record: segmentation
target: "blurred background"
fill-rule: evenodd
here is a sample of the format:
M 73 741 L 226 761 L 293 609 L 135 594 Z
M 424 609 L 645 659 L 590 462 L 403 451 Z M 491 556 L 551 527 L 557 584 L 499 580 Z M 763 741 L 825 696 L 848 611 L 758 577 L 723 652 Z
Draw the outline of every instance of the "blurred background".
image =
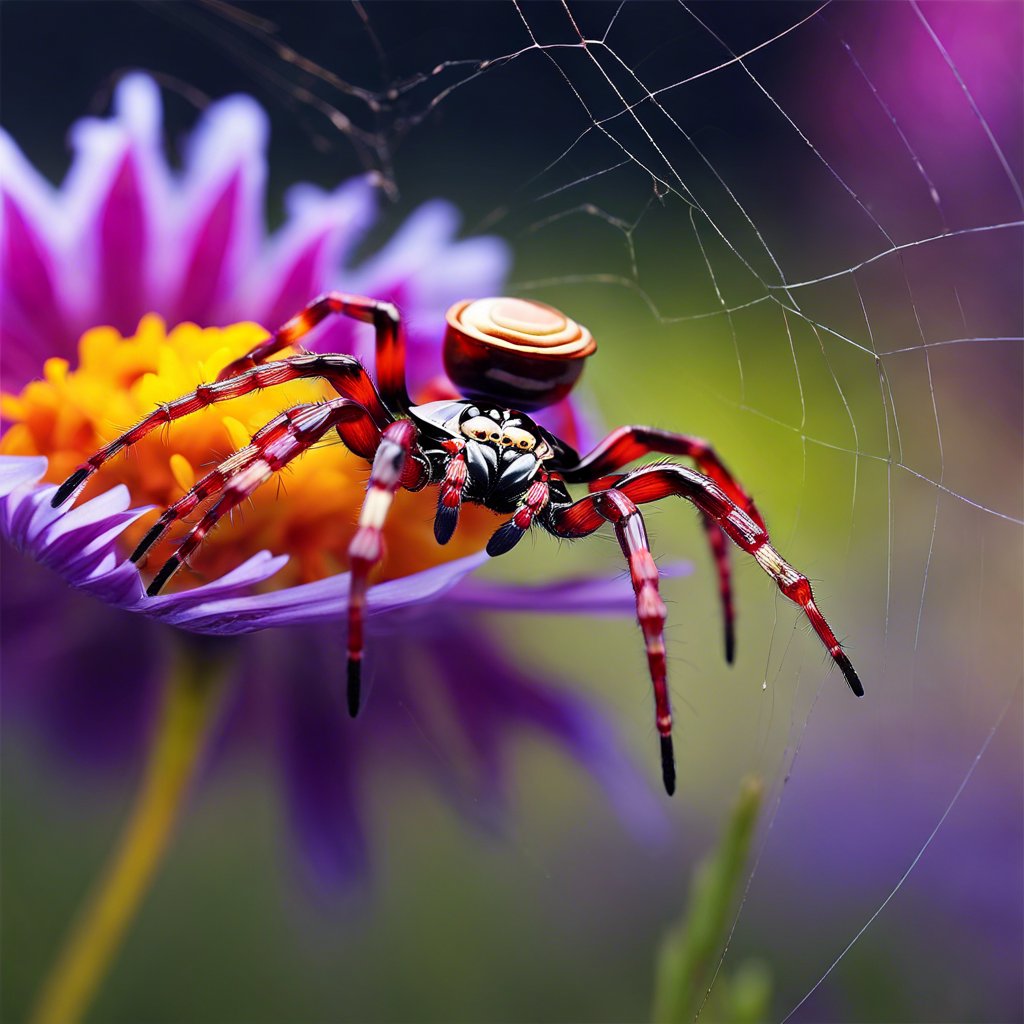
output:
M 3 4 L 0 120 L 37 168 L 57 183 L 68 169 L 67 128 L 79 117 L 107 113 L 112 87 L 129 69 L 149 71 L 163 86 L 167 143 L 172 155 L 207 103 L 235 91 L 253 95 L 270 114 L 270 224 L 281 220 L 284 189 L 298 180 L 327 186 L 372 171 L 388 199 L 363 251 L 370 254 L 422 200 L 443 196 L 464 212 L 464 234 L 499 234 L 515 253 L 510 291 L 557 305 L 591 328 L 600 346 L 586 373 L 587 399 L 606 427 L 638 422 L 706 436 L 756 497 L 779 550 L 811 579 L 824 612 L 847 646 L 868 694 L 855 701 L 796 612 L 752 562 L 736 560 L 738 659 L 723 662 L 716 583 L 693 510 L 665 501 L 646 517 L 657 559 L 693 561 L 693 574 L 664 583 L 680 784 L 659 837 L 631 835 L 579 768 L 538 742 L 517 747 L 514 814 L 486 835 L 468 826 L 423 783 L 385 767 L 360 782 L 371 831 L 372 876 L 341 894 L 310 891 L 294 869 L 272 766 L 255 743 L 231 754 L 198 791 L 159 878 L 91 1015 L 97 1021 L 529 1020 L 638 1021 L 649 1018 L 656 950 L 667 927 L 681 915 L 692 868 L 713 844 L 744 775 L 762 775 L 768 788 L 748 883 L 721 972 L 758 961 L 771 975 L 771 1018 L 804 1021 L 1021 1020 L 1022 898 L 1021 420 L 1022 10 L 1018 3 L 825 4 L 496 3 L 9 3 Z M 69 919 L 110 848 L 137 782 L 138 758 L 86 773 L 60 757 L 21 716 L 3 715 L 1 1016 L 21 1020 Z M 632 621 L 537 616 L 494 618 L 525 666 L 550 668 L 606 708 L 658 796 L 653 726 L 640 642 Z M 621 574 L 621 554 L 610 536 L 565 546 L 539 535 L 487 574 L 537 582 L 572 573 Z

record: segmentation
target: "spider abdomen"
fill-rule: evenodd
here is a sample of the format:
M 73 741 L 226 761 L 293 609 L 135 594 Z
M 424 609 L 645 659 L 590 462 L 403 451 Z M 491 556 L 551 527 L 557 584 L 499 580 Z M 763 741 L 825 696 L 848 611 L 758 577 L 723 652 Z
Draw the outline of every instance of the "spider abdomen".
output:
M 596 350 L 596 343 L 588 330 L 556 309 L 541 303 L 508 297 L 461 301 L 448 309 L 444 351 L 445 370 L 458 388 L 468 396 L 493 400 L 525 410 L 539 409 L 555 403 L 567 395 L 581 374 L 584 360 Z

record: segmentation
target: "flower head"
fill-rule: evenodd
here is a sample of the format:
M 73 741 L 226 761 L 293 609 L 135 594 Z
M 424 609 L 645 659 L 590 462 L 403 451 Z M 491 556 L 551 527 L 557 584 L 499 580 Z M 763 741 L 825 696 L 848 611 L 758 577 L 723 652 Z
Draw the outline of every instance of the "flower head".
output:
M 429 495 L 401 495 L 405 514 L 393 516 L 383 581 L 370 589 L 366 625 L 382 684 L 359 724 L 348 722 L 340 706 L 337 644 L 349 584 L 343 558 L 365 487 L 366 464 L 336 444 L 307 452 L 290 470 L 280 495 L 266 485 L 242 517 L 217 531 L 194 568 L 204 582 L 155 599 L 145 597 L 139 572 L 126 558 L 152 506 L 165 506 L 186 491 L 202 468 L 246 444 L 251 434 L 284 407 L 324 397 L 319 385 L 302 382 L 202 411 L 110 463 L 73 510 L 50 508 L 54 484 L 82 459 L 154 407 L 195 388 L 326 288 L 339 285 L 400 304 L 409 327 L 409 383 L 414 395 L 441 374 L 439 348 L 446 307 L 460 297 L 498 292 L 508 256 L 497 239 L 453 240 L 457 219 L 447 203 L 427 203 L 375 257 L 351 267 L 351 252 L 374 218 L 374 191 L 364 179 L 327 193 L 302 185 L 289 192 L 287 222 L 270 238 L 263 227 L 266 119 L 254 101 L 238 96 L 211 105 L 190 141 L 182 172 L 170 169 L 161 150 L 159 95 L 151 80 L 134 74 L 119 85 L 112 119 L 82 121 L 72 132 L 76 158 L 63 188 L 53 189 L 36 174 L 8 137 L 0 135 L 4 219 L 0 239 L 5 431 L 0 447 L 0 532 L 31 564 L 5 580 L 5 600 L 17 608 L 16 620 L 44 630 L 62 602 L 75 601 L 82 637 L 54 647 L 46 665 L 14 634 L 5 642 L 16 706 L 43 706 L 52 719 L 55 691 L 67 696 L 69 676 L 104 709 L 125 695 L 103 667 L 115 651 L 137 695 L 158 682 L 153 666 L 165 626 L 218 635 L 256 634 L 236 647 L 246 701 L 260 697 L 282 742 L 291 811 L 309 861 L 321 878 L 342 879 L 364 861 L 358 782 L 362 761 L 396 750 L 395 761 L 421 761 L 464 809 L 501 805 L 507 793 L 506 737 L 526 727 L 554 740 L 598 777 L 625 816 L 647 826 L 653 821 L 650 801 L 601 716 L 583 700 L 536 676 L 528 683 L 489 638 L 479 612 L 492 608 L 629 613 L 634 601 L 627 582 L 573 582 L 535 590 L 473 582 L 467 576 L 487 559 L 479 549 L 494 520 L 467 516 L 444 563 L 430 533 Z M 372 367 L 372 333 L 339 318 L 320 327 L 308 347 L 355 354 Z M 548 426 L 576 442 L 581 422 L 568 402 L 550 411 Z M 436 726 L 462 753 L 440 760 L 428 738 Z M 114 634 L 111 615 L 135 616 L 130 645 Z M 42 581 L 32 563 L 45 566 L 82 594 Z M 61 742 L 70 739 L 67 718 L 58 714 Z M 384 633 L 399 642 L 373 643 Z

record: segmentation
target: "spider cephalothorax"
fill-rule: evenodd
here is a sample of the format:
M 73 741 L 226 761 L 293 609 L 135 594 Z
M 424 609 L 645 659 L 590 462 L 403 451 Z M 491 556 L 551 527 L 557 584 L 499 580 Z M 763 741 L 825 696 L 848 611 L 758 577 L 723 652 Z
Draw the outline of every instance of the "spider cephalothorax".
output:
M 454 535 L 463 502 L 478 503 L 507 518 L 492 536 L 486 550 L 495 556 L 510 550 L 534 524 L 560 538 L 583 538 L 610 522 L 628 563 L 654 691 L 665 788 L 674 792 L 675 774 L 663 631 L 666 613 L 639 505 L 673 495 L 689 500 L 700 512 L 718 572 L 728 661 L 734 660 L 734 622 L 728 540 L 753 556 L 788 598 L 801 607 L 856 695 L 864 694 L 855 670 L 815 603 L 809 582 L 772 548 L 764 522 L 754 504 L 705 440 L 640 426 L 619 427 L 584 457 L 521 411 L 548 407 L 568 394 L 596 346 L 590 332 L 550 306 L 519 299 L 494 298 L 460 301 L 448 311 L 444 353 L 445 368 L 459 391 L 422 405 L 413 405 L 406 390 L 404 333 L 395 306 L 360 296 L 331 293 L 316 300 L 248 354 L 225 367 L 215 381 L 159 408 L 91 457 L 57 489 L 52 505 L 61 505 L 111 457 L 157 428 L 211 405 L 300 378 L 322 378 L 338 393 L 336 398 L 289 408 L 257 432 L 248 444 L 212 470 L 161 515 L 131 556 L 137 562 L 170 528 L 199 509 L 205 509 L 146 588 L 155 596 L 220 520 L 262 484 L 333 430 L 351 451 L 373 464 L 357 531 L 349 547 L 348 656 L 347 691 L 349 711 L 355 716 L 360 704 L 364 604 L 370 573 L 382 556 L 382 529 L 397 490 L 438 486 L 435 538 L 443 545 Z M 332 313 L 373 324 L 376 335 L 376 382 L 352 355 L 301 353 L 271 361 L 271 355 L 292 346 Z M 624 466 L 650 453 L 690 458 L 697 470 L 663 461 L 624 473 Z M 587 484 L 588 494 L 573 500 L 568 484 Z

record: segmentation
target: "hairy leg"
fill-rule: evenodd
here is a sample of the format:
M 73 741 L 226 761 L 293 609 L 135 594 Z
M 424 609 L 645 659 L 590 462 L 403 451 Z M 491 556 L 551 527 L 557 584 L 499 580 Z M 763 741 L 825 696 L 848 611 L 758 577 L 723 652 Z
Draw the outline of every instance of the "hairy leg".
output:
M 361 296 L 332 292 L 317 298 L 265 340 L 245 355 L 229 364 L 218 374 L 218 381 L 232 378 L 262 363 L 273 354 L 287 347 L 295 345 L 318 325 L 332 315 L 340 315 L 373 325 L 376 335 L 376 374 L 379 389 L 385 404 L 394 411 L 405 413 L 411 405 L 405 382 L 405 341 L 403 328 L 398 310 L 393 304 Z
M 136 443 L 156 428 L 173 422 L 214 404 L 235 399 L 259 390 L 276 386 L 300 379 L 323 378 L 342 396 L 362 406 L 381 430 L 394 420 L 384 406 L 374 384 L 360 363 L 352 356 L 304 354 L 258 366 L 229 379 L 201 385 L 194 391 L 160 407 L 97 452 L 71 474 L 58 489 L 52 500 L 53 507 L 61 505 L 113 456 Z
M 410 420 L 398 420 L 385 429 L 374 459 L 357 531 L 349 547 L 350 585 L 348 606 L 347 701 L 349 713 L 355 718 L 359 710 L 361 698 L 361 667 L 364 637 L 363 620 L 370 573 L 383 557 L 383 528 L 395 494 L 402 486 L 415 490 L 422 484 L 425 471 L 420 461 L 414 457 L 417 438 L 416 428 Z
M 334 428 L 349 447 L 361 454 L 372 453 L 380 433 L 364 408 L 348 399 L 339 398 L 327 402 L 297 406 L 282 413 L 254 435 L 249 445 L 235 453 L 199 481 L 190 491 L 164 512 L 132 554 L 132 560 L 138 562 L 173 524 L 181 520 L 205 501 L 215 497 L 216 501 L 184 538 L 173 556 L 165 562 L 147 589 L 148 596 L 156 596 L 223 517 L 290 462 L 304 453 Z

